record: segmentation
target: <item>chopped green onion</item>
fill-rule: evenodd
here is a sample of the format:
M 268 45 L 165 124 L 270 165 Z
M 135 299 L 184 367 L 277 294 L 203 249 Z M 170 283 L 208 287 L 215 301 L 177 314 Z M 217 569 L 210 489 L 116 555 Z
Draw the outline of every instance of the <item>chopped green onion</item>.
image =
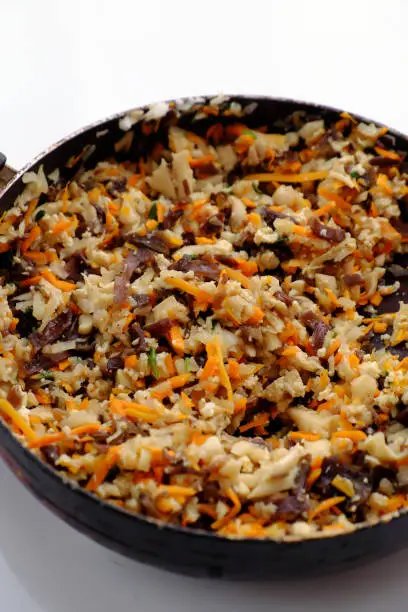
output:
M 257 194 L 262 195 L 262 193 L 263 193 L 255 183 L 252 183 L 253 190 L 257 193 Z
M 360 174 L 356 171 L 354 171 L 350 173 L 350 176 L 355 179 L 356 179 L 360 178 Z
M 155 203 L 153 203 L 151 208 L 149 212 L 148 218 L 150 219 L 157 220 L 157 204 Z
M 244 129 L 242 133 L 248 135 L 253 136 L 251 137 L 256 138 L 256 134 L 253 131 L 249 130 L 246 129 L 245 131 Z
M 190 364 L 191 360 L 190 357 L 186 357 L 185 360 L 185 369 L 188 374 L 190 371 Z
M 157 380 L 160 376 L 157 363 L 157 355 L 156 351 L 153 347 L 149 349 L 148 359 L 148 363 L 151 369 L 153 375 Z
M 45 215 L 45 211 L 43 210 L 39 210 L 35 216 L 35 221 L 37 222 L 41 220 Z

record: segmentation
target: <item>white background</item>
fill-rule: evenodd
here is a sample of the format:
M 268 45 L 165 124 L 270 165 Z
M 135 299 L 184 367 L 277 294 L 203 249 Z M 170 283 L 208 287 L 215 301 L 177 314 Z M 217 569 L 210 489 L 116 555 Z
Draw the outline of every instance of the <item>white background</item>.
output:
M 89 122 L 139 104 L 167 98 L 206 93 L 261 93 L 317 101 L 359 112 L 408 133 L 407 45 L 408 0 L 264 0 L 229 1 L 127 0 L 0 0 L 0 148 L 17 169 L 54 141 Z M 399 612 L 408 608 L 408 550 L 367 567 L 327 579 L 283 584 L 234 584 L 177 577 L 124 559 L 77 534 L 34 500 L 0 463 L 0 612 L 111 612 L 117 610 L 163 612 L 291 611 L 346 610 Z

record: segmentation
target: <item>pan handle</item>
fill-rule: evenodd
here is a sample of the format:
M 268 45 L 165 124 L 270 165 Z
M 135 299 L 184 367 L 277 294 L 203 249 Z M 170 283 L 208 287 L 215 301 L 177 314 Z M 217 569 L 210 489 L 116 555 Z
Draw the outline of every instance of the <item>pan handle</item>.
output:
M 11 179 L 16 175 L 17 171 L 13 168 L 7 165 L 6 164 L 6 156 L 0 152 L 0 194 Z

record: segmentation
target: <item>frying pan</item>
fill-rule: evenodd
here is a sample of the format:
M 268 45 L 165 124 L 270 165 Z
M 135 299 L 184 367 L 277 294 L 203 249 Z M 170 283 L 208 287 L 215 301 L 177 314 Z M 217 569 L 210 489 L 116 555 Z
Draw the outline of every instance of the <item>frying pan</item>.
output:
M 283 543 L 259 539 L 230 540 L 215 534 L 179 526 L 161 524 L 150 518 L 134 514 L 105 502 L 94 495 L 65 480 L 48 465 L 24 448 L 0 420 L 0 453 L 7 464 L 28 489 L 63 520 L 100 543 L 134 559 L 176 572 L 197 576 L 223 577 L 237 579 L 281 579 L 335 571 L 384 556 L 405 546 L 408 542 L 408 513 L 403 510 L 390 520 L 384 520 L 374 526 L 362 525 L 353 533 L 297 542 Z M 124 133 L 119 126 L 120 113 L 83 129 L 55 144 L 17 173 L 5 165 L 5 156 L 0 154 L 0 192 L 2 182 L 7 184 L 0 196 L 0 213 L 9 208 L 24 188 L 22 177 L 26 171 L 37 171 L 42 164 L 46 175 L 58 167 L 63 178 L 70 179 L 80 169 L 93 166 L 99 161 L 113 155 L 120 159 L 122 153 L 116 154 L 114 146 Z M 244 106 L 257 102 L 256 110 L 244 120 L 251 128 L 266 124 L 269 128 L 295 111 L 302 110 L 312 117 L 320 116 L 330 121 L 338 117 L 339 109 L 294 100 L 259 97 L 235 96 L 230 98 Z M 133 125 L 134 136 L 131 148 L 124 157 L 137 159 L 148 152 L 166 127 L 164 119 L 157 135 L 144 135 L 139 124 Z M 408 152 L 408 137 L 390 129 L 388 133 L 395 137 L 397 148 Z M 383 305 L 383 309 L 390 311 L 397 310 L 398 299 L 405 299 L 404 287 L 401 293 Z M 211 118 L 194 123 L 193 130 L 207 130 Z M 192 115 L 182 116 L 180 126 L 191 127 Z M 81 154 L 78 164 L 66 163 Z M 366 123 L 370 119 L 356 117 Z M 212 96 L 202 98 L 208 103 Z

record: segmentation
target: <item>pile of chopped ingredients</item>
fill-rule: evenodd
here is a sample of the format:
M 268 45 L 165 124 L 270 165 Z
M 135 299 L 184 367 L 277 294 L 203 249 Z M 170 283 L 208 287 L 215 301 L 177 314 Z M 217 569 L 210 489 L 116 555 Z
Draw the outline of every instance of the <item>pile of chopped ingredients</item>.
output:
M 121 508 L 165 522 L 216 532 L 227 537 L 298 539 L 346 533 L 363 522 L 374 523 L 408 506 L 408 357 L 400 358 L 408 339 L 408 304 L 395 302 L 394 313 L 381 310 L 382 301 L 399 290 L 407 269 L 394 262 L 406 249 L 408 229 L 402 215 L 408 196 L 408 168 L 387 129 L 358 122 L 345 112 L 330 124 L 295 113 L 273 134 L 262 126 L 249 130 L 244 111 L 202 104 L 193 127 L 212 116 L 209 129 L 192 131 L 180 127 L 175 109 L 165 108 L 166 135 L 146 157 L 126 162 L 104 161 L 64 182 L 57 171 L 46 177 L 43 170 L 25 175 L 26 188 L 0 222 L 0 247 L 4 276 L 0 292 L 0 414 L 19 440 L 63 476 Z M 160 122 L 153 110 L 123 118 L 125 133 L 117 148 L 130 146 L 135 123 L 145 136 L 155 132 Z

